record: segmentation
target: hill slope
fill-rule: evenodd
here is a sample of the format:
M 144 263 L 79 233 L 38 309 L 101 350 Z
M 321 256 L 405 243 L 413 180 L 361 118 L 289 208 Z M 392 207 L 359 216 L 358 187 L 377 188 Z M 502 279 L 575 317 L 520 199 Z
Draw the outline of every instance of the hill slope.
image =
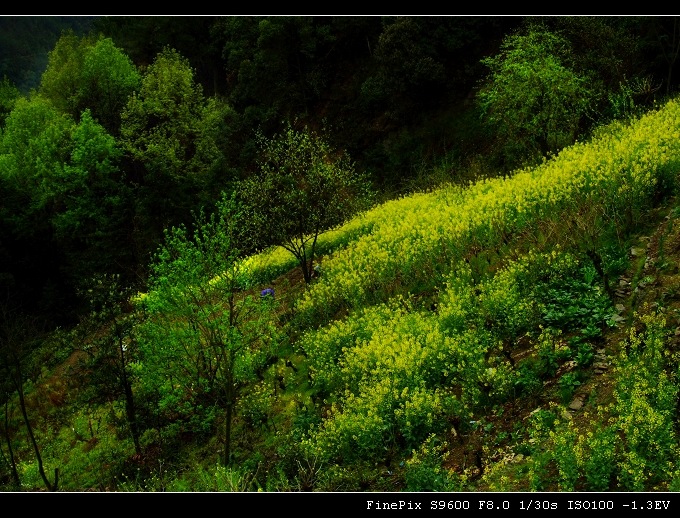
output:
M 680 322 L 680 212 L 675 204 L 680 166 L 680 103 L 676 99 L 635 121 L 610 125 L 589 141 L 569 148 L 535 168 L 465 186 L 445 186 L 380 205 L 322 236 L 321 276 L 305 287 L 289 256 L 277 249 L 247 259 L 237 270 L 252 281 L 251 290 L 220 300 L 213 293 L 193 306 L 197 312 L 162 319 L 162 306 L 149 304 L 153 291 L 82 338 L 61 337 L 59 353 L 69 353 L 71 361 L 50 372 L 46 367 L 28 396 L 46 466 L 60 466 L 63 489 L 237 491 L 645 491 L 678 489 L 678 330 Z M 238 391 L 233 424 L 224 418 L 226 405 L 207 384 L 230 381 L 204 374 L 230 342 L 203 343 L 221 331 L 210 318 L 254 302 L 249 296 L 274 285 L 279 304 L 265 322 L 272 334 L 254 339 L 260 348 L 246 349 Z M 42 486 L 30 447 L 17 448 L 23 487 L 34 489 Z M 134 445 L 129 421 L 133 397 L 141 430 Z M 231 442 L 232 463 L 220 466 L 226 438 Z M 106 346 L 117 354 L 82 363 Z M 276 353 L 261 362 L 257 355 L 265 345 Z M 126 393 L 112 382 L 129 379 Z

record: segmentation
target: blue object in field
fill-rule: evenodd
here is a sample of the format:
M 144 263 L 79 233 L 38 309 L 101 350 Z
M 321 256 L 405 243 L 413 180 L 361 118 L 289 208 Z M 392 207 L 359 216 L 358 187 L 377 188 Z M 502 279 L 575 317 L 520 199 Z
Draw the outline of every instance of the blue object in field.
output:
M 261 291 L 261 297 L 274 296 L 274 289 L 272 288 L 267 288 Z

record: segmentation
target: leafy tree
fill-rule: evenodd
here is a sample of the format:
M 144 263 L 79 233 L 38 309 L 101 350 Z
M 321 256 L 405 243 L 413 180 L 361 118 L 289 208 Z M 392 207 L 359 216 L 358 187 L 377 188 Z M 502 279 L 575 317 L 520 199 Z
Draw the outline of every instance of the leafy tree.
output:
M 0 126 L 4 125 L 5 120 L 7 116 L 13 108 L 16 99 L 20 97 L 20 90 L 5 76 L 1 82 L 0 80 Z
M 80 113 L 85 109 L 90 109 L 94 118 L 111 134 L 117 135 L 120 124 L 120 115 L 127 102 L 128 98 L 138 89 L 141 83 L 141 75 L 128 57 L 114 45 L 112 40 L 108 38 L 100 38 L 85 54 L 81 75 L 82 86 L 78 89 Z
M 79 91 L 81 87 L 81 78 L 83 65 L 87 51 L 94 43 L 93 36 L 81 37 L 70 31 L 65 31 L 48 55 L 48 64 L 41 78 L 39 91 L 46 98 L 50 99 L 55 107 L 61 112 L 77 116 L 80 112 Z
M 40 93 L 52 101 L 59 110 L 70 115 L 77 121 L 84 110 L 89 109 L 95 119 L 112 134 L 117 135 L 120 124 L 120 114 L 132 93 L 140 87 L 141 76 L 132 62 L 121 50 L 116 47 L 110 38 L 88 36 L 80 37 L 70 31 L 63 35 L 50 53 L 47 67 L 41 78 Z
M 77 124 L 68 116 L 58 112 L 49 101 L 38 95 L 30 99 L 19 99 L 9 117 L 0 144 L 0 175 L 7 191 L 6 204 L 0 212 L 8 232 L 9 254 L 18 263 L 26 260 L 39 272 L 51 272 L 74 293 L 79 283 L 96 274 L 126 273 L 131 278 L 135 259 L 128 235 L 130 224 L 129 210 L 131 195 L 119 167 L 122 154 L 113 137 L 85 111 Z M 36 276 L 36 271 L 25 274 Z
M 217 131 L 224 108 L 214 99 L 206 99 L 199 84 L 194 81 L 194 73 L 188 62 L 177 51 L 168 48 L 161 52 L 144 73 L 140 90 L 131 97 L 122 113 L 121 145 L 133 162 L 130 167 L 132 182 L 136 185 L 137 213 L 140 220 L 139 230 L 145 247 L 154 248 L 160 240 L 164 229 L 178 224 L 190 224 L 190 213 L 202 205 L 208 206 L 216 201 L 209 198 L 212 175 L 220 161 L 220 152 L 217 142 Z
M 620 83 L 635 76 L 644 68 L 640 39 L 632 27 L 640 27 L 640 19 L 636 20 L 627 17 L 591 16 L 561 16 L 553 17 L 529 18 L 530 25 L 540 30 L 546 28 L 568 40 L 574 59 L 572 63 L 574 70 L 580 74 L 589 74 L 594 83 L 591 88 L 596 88 L 600 82 L 604 90 L 610 92 L 616 90 Z
M 573 58 L 572 65 L 575 73 L 589 78 L 589 89 L 592 93 L 591 102 L 599 123 L 615 118 L 625 117 L 652 105 L 655 91 L 659 88 L 661 81 L 652 79 L 658 73 L 653 65 L 655 54 L 644 49 L 651 47 L 648 37 L 643 36 L 651 31 L 655 18 L 651 17 L 579 16 L 548 17 L 528 18 L 528 26 L 539 29 L 547 29 L 569 41 Z
M 86 110 L 71 135 L 70 146 L 70 155 L 63 165 L 63 176 L 51 186 L 51 195 L 56 199 L 52 220 L 55 236 L 64 252 L 70 276 L 88 281 L 93 275 L 125 273 L 129 279 L 136 259 L 133 252 L 128 235 L 130 224 L 131 189 L 120 169 L 122 153 L 115 140 Z
M 327 70 L 327 57 L 333 53 L 336 37 L 330 27 L 334 18 L 325 18 L 290 16 L 268 16 L 264 17 L 230 17 L 219 20 L 214 30 L 215 34 L 221 34 L 224 41 L 223 46 L 227 72 L 231 84 L 230 99 L 234 106 L 243 111 L 245 118 L 251 126 L 270 127 L 282 117 L 289 117 L 298 113 L 305 113 L 312 108 L 320 96 L 331 70 Z
M 101 16 L 93 20 L 93 28 L 115 41 L 116 46 L 120 47 L 136 63 L 142 66 L 152 63 L 157 55 L 167 47 L 174 48 L 189 60 L 196 69 L 197 79 L 211 96 L 220 94 L 226 80 L 221 58 L 221 48 L 212 41 L 212 28 L 218 19 L 236 19 L 242 17 L 188 16 L 138 16 Z
M 0 136 L 0 182 L 2 186 L 3 202 L 0 206 L 0 218 L 7 263 L 5 274 L 9 276 L 13 294 L 20 300 L 44 311 L 56 310 L 68 300 L 61 280 L 62 254 L 53 237 L 52 217 L 55 213 L 58 201 L 53 191 L 63 177 L 63 165 L 68 161 L 70 148 L 70 136 L 75 124 L 68 117 L 59 113 L 47 100 L 37 96 L 30 99 L 19 98 L 14 108 L 7 118 L 4 130 Z
M 67 162 L 70 149 L 69 142 L 74 123 L 70 117 L 62 114 L 46 99 L 39 96 L 35 96 L 30 99 L 20 98 L 7 118 L 0 143 L 0 172 L 31 194 L 31 203 L 15 207 L 25 213 L 45 208 L 53 202 L 52 189 L 62 175 L 62 165 Z
M 291 120 L 295 117 L 311 121 L 322 115 L 326 119 L 334 121 L 333 145 L 348 150 L 355 143 L 365 144 L 367 129 L 373 126 L 366 120 L 366 112 L 358 102 L 360 82 L 367 72 L 372 70 L 371 53 L 382 27 L 381 17 L 309 16 L 244 16 L 240 17 L 218 17 L 211 33 L 214 44 L 222 50 L 229 102 L 240 115 L 241 130 L 236 134 L 239 154 L 231 154 L 243 164 L 243 169 L 249 169 L 257 156 L 256 129 L 269 136 L 280 130 L 280 120 Z
M 166 232 L 166 238 L 153 263 L 149 294 L 143 299 L 147 317 L 140 326 L 139 337 L 142 370 L 140 376 L 146 391 L 158 394 L 160 412 L 171 420 L 178 419 L 186 431 L 208 432 L 214 420 L 214 412 L 220 408 L 224 410 L 224 464 L 230 463 L 232 425 L 241 391 L 274 355 L 277 342 L 276 333 L 270 313 L 274 299 L 256 297 L 244 290 L 249 282 L 238 266 L 242 256 L 239 242 L 241 213 L 233 198 L 225 195 L 210 218 L 199 214 L 195 232 L 189 233 L 185 227 L 174 227 Z
M 499 54 L 481 61 L 491 69 L 476 97 L 484 119 L 500 141 L 507 168 L 519 166 L 524 159 L 530 162 L 573 143 L 584 120 L 588 115 L 593 93 L 589 86 L 588 77 L 575 72 L 571 65 L 571 51 L 569 42 L 557 34 L 532 28 L 526 35 L 512 34 L 504 40 Z
M 243 182 L 239 192 L 248 210 L 248 223 L 263 246 L 280 245 L 293 254 L 300 265 L 306 284 L 312 280 L 317 241 L 321 232 L 341 223 L 361 209 L 367 206 L 370 200 L 370 186 L 368 180 L 356 171 L 354 164 L 345 153 L 337 153 L 319 136 L 307 128 L 299 132 L 289 125 L 286 129 L 270 139 L 260 136 L 261 156 L 259 162 L 259 172 Z
M 438 52 L 442 41 L 441 37 L 433 37 L 441 26 L 446 24 L 446 20 L 414 17 L 385 18 L 384 27 L 374 52 L 376 70 L 362 86 L 362 94 L 367 101 L 382 102 L 384 109 L 389 105 L 388 112 L 409 110 L 427 100 L 438 99 L 446 82 L 446 71 L 443 55 Z

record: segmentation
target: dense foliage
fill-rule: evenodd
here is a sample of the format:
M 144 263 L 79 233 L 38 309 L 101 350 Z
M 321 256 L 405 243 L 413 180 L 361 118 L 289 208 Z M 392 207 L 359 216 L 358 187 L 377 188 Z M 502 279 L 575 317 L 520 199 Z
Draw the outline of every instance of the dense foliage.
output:
M 0 380 L 0 485 L 7 490 L 265 491 L 530 491 L 679 490 L 678 452 L 677 265 L 677 194 L 680 165 L 680 114 L 674 70 L 678 24 L 671 17 L 215 17 L 94 17 L 88 31 L 65 30 L 46 51 L 46 64 L 30 88 L 6 75 L 0 85 Z M 644 251 L 633 245 L 642 233 L 652 234 Z M 644 304 L 645 288 L 665 282 Z
M 293 254 L 300 266 L 306 284 L 312 280 L 318 238 L 321 233 L 343 223 L 361 210 L 370 206 L 372 196 L 368 177 L 357 172 L 349 157 L 332 150 L 322 138 L 306 129 L 298 131 L 289 126 L 281 133 L 270 139 L 261 138 L 261 156 L 258 173 L 243 181 L 238 190 L 238 196 L 244 200 L 248 214 L 245 224 L 255 237 L 255 241 L 267 247 L 280 245 Z

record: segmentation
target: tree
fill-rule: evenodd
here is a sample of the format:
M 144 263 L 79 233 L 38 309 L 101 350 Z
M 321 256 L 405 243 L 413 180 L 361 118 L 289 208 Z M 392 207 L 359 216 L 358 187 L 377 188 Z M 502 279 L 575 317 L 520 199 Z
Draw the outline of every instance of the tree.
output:
M 211 182 L 221 157 L 217 141 L 217 132 L 224 107 L 214 99 L 205 99 L 200 85 L 194 81 L 194 72 L 187 61 L 177 51 L 168 48 L 161 52 L 144 73 L 140 90 L 130 98 L 121 116 L 122 120 L 120 143 L 132 162 L 130 167 L 131 179 L 136 186 L 137 212 L 140 222 L 137 228 L 146 247 L 155 248 L 162 238 L 163 230 L 179 224 L 190 224 L 190 213 L 202 205 L 209 206 L 217 200 L 209 198 L 213 193 Z
M 108 38 L 100 38 L 85 54 L 81 75 L 81 85 L 78 89 L 80 109 L 79 114 L 86 109 L 90 109 L 94 118 L 112 135 L 117 135 L 119 130 L 121 113 L 126 105 L 129 97 L 141 86 L 141 75 L 128 57 L 114 45 L 112 40 Z
M 54 239 L 52 217 L 60 200 L 54 196 L 54 190 L 63 178 L 63 166 L 68 160 L 70 149 L 70 136 L 75 124 L 70 118 L 58 112 L 46 99 L 36 96 L 30 99 L 19 98 L 6 120 L 4 129 L 0 136 L 0 182 L 4 201 L 0 206 L 0 227 L 7 256 L 7 266 L 4 273 L 11 277 L 12 293 L 23 303 L 30 304 L 33 308 L 42 307 L 42 311 L 63 309 L 69 297 L 62 281 L 62 253 Z
M 526 35 L 512 34 L 504 40 L 498 55 L 481 60 L 490 70 L 477 95 L 477 100 L 482 111 L 482 117 L 500 141 L 507 169 L 522 165 L 524 161 L 532 162 L 539 158 L 573 143 L 584 119 L 588 115 L 593 93 L 589 86 L 588 77 L 577 73 L 570 67 L 571 53 L 569 42 L 555 33 L 533 28 Z
M 4 126 L 5 120 L 8 115 L 12 110 L 15 102 L 20 96 L 20 90 L 5 76 L 0 83 L 0 126 Z
M 142 300 L 146 315 L 138 333 L 141 361 L 140 378 L 146 390 L 157 393 L 160 413 L 177 422 L 188 432 L 207 432 L 214 420 L 214 412 L 218 407 L 224 409 L 224 464 L 230 463 L 232 425 L 240 392 L 273 357 L 277 343 L 276 330 L 270 315 L 274 299 L 255 297 L 244 290 L 250 283 L 238 266 L 243 257 L 239 245 L 241 213 L 234 199 L 225 195 L 209 218 L 201 214 L 197 218 L 196 230 L 191 234 L 182 226 L 167 230 L 165 241 L 156 256 L 151 270 L 150 291 Z
M 6 301 L 0 307 L 0 377 L 4 380 L 1 395 L 5 409 L 3 430 L 8 448 L 14 483 L 19 484 L 19 477 L 13 451 L 11 445 L 8 404 L 9 397 L 13 395 L 17 397 L 19 409 L 28 437 L 29 441 L 37 460 L 39 473 L 48 491 L 57 491 L 59 483 L 59 469 L 55 468 L 53 481 L 49 480 L 46 474 L 42 456 L 34 430 L 34 426 L 29 418 L 25 384 L 27 380 L 26 370 L 30 362 L 30 357 L 40 340 L 41 330 L 34 318 L 19 312 Z
M 400 16 L 383 20 L 384 27 L 374 51 L 375 65 L 373 74 L 362 84 L 362 95 L 366 101 L 379 104 L 389 114 L 391 119 L 404 120 L 407 112 L 410 116 L 415 106 L 421 108 L 428 102 L 435 102 L 440 98 L 446 84 L 447 75 L 443 58 L 445 54 L 438 51 L 442 44 L 442 32 L 450 37 L 459 22 L 459 18 L 439 19 Z M 440 30 L 444 25 L 449 31 Z
M 63 113 L 69 114 L 75 117 L 80 113 L 79 91 L 81 87 L 81 75 L 86 52 L 95 42 L 91 36 L 81 38 L 72 31 L 65 31 L 48 55 L 48 61 L 47 66 L 41 77 L 39 91 L 46 98 L 50 99 L 55 107 Z
M 293 254 L 300 266 L 305 282 L 309 283 L 312 278 L 317 241 L 320 233 L 340 224 L 370 203 L 370 182 L 356 171 L 354 164 L 345 153 L 334 152 L 324 140 L 308 128 L 298 131 L 289 124 L 286 129 L 270 139 L 260 136 L 261 156 L 259 162 L 259 173 L 243 181 L 239 191 L 248 211 L 248 222 L 263 246 L 280 245 Z
M 110 38 L 79 37 L 72 31 L 67 31 L 59 40 L 49 55 L 48 65 L 41 78 L 40 93 L 51 101 L 61 112 L 71 115 L 76 121 L 85 110 L 89 109 L 93 117 L 113 135 L 117 135 L 120 124 L 120 114 L 132 93 L 140 87 L 141 75 L 128 57 L 116 47 Z
M 85 344 L 82 350 L 86 353 L 76 373 L 82 377 L 82 386 L 87 387 L 82 397 L 87 403 L 104 404 L 108 402 L 123 400 L 125 409 L 125 420 L 138 455 L 142 453 L 140 442 L 140 428 L 136 403 L 133 392 L 133 384 L 136 378 L 133 366 L 138 359 L 138 348 L 134 330 L 138 320 L 138 314 L 131 306 L 132 291 L 121 284 L 120 275 L 100 275 L 93 279 L 85 294 L 89 303 L 90 313 L 82 317 L 81 322 L 74 330 L 73 338 L 75 343 Z
M 152 63 L 157 54 L 167 47 L 172 47 L 182 54 L 196 67 L 199 81 L 210 95 L 219 95 L 226 79 L 222 62 L 221 47 L 213 42 L 212 29 L 217 20 L 239 18 L 239 17 L 205 16 L 135 16 L 99 16 L 93 22 L 93 29 L 113 39 L 135 63 L 142 65 Z
M 20 98 L 9 116 L 0 143 L 0 176 L 7 193 L 0 215 L 8 231 L 9 254 L 16 266 L 10 268 L 15 272 L 24 268 L 21 263 L 35 263 L 30 269 L 42 274 L 50 272 L 73 293 L 78 284 L 97 274 L 125 273 L 131 278 L 135 259 L 128 235 L 130 224 L 131 191 L 120 169 L 121 151 L 113 137 L 85 110 L 76 124 L 68 115 L 59 113 L 49 100 L 35 95 L 31 100 Z M 27 276 L 37 280 L 40 274 L 29 270 Z
M 124 272 L 130 279 L 135 260 L 128 234 L 131 225 L 130 216 L 132 192 L 120 167 L 122 152 L 114 138 L 106 132 L 105 128 L 94 120 L 89 111 L 85 110 L 78 124 L 73 129 L 69 143 L 70 155 L 62 166 L 62 176 L 49 187 L 53 201 L 53 212 L 50 216 L 55 236 L 64 253 L 67 269 L 65 273 L 73 280 L 74 286 L 81 282 L 87 283 L 91 277 L 103 274 L 116 274 Z
M 673 76 L 674 67 L 680 56 L 680 19 L 676 16 L 671 17 L 661 17 L 655 20 L 654 28 L 660 50 L 660 54 L 663 56 L 663 60 L 667 67 L 667 72 L 665 80 L 665 91 L 666 95 L 670 95 L 677 83 Z
M 332 28 L 335 18 L 288 16 L 242 17 L 225 17 L 216 23 L 214 34 L 222 34 L 226 70 L 230 85 L 230 103 L 243 112 L 248 124 L 254 127 L 269 127 L 280 118 L 296 113 L 307 113 L 321 97 L 332 74 L 338 72 L 328 61 L 337 58 L 339 44 Z

